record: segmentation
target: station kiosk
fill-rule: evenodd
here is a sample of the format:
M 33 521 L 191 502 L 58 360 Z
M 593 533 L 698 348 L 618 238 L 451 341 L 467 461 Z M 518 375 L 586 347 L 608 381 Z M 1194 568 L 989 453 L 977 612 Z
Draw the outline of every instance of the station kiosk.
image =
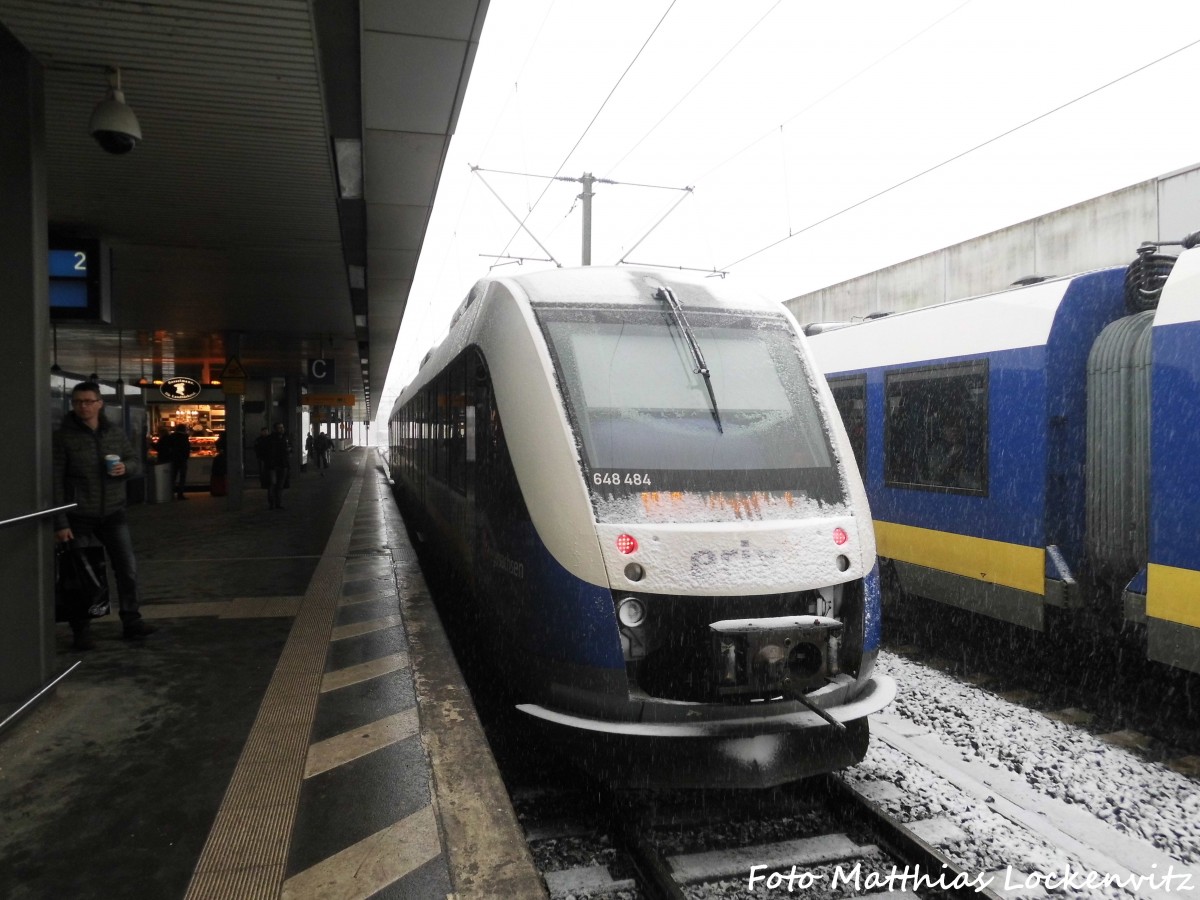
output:
M 186 489 L 209 491 L 214 464 L 218 453 L 217 442 L 225 430 L 225 394 L 219 386 L 203 386 L 191 379 L 174 377 L 159 385 L 144 387 L 143 392 L 146 411 L 148 440 L 147 459 L 155 502 L 171 499 L 169 466 L 165 460 L 160 459 L 159 442 L 181 424 L 187 426 L 191 451 L 188 464 Z M 160 483 L 167 488 L 163 495 Z

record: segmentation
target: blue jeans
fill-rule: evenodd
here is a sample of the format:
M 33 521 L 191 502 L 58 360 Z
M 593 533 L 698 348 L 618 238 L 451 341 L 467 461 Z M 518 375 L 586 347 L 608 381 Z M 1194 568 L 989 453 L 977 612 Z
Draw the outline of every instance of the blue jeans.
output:
M 269 470 L 268 500 L 270 508 L 281 507 L 282 493 L 286 483 L 289 473 L 289 468 L 281 467 L 274 467 Z
M 173 489 L 176 494 L 183 496 L 185 487 L 187 483 L 188 460 L 171 462 L 172 479 Z
M 114 574 L 118 591 L 120 616 L 123 621 L 140 618 L 138 598 L 137 567 L 125 511 L 121 510 L 98 521 L 68 518 L 76 542 L 82 546 L 94 546 L 98 544 L 104 547 Z

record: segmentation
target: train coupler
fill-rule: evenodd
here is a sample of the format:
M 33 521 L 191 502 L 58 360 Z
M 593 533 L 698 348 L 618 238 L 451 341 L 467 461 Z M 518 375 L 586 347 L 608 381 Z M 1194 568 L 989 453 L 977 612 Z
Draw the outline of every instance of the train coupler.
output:
M 839 673 L 838 659 L 843 627 L 841 622 L 830 617 L 806 615 L 749 619 L 725 620 L 711 623 L 713 688 L 718 697 L 728 699 L 737 697 L 760 698 L 780 695 L 800 699 L 804 691 L 817 687 Z

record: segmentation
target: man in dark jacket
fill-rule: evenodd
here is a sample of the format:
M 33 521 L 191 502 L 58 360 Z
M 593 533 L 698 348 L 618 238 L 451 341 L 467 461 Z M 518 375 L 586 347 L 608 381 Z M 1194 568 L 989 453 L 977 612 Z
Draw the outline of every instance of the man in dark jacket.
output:
M 266 463 L 269 474 L 268 501 L 270 509 L 282 509 L 282 493 L 287 484 L 291 462 L 291 446 L 283 422 L 276 422 L 273 431 L 268 437 L 264 447 Z
M 75 509 L 56 514 L 54 522 L 56 540 L 62 542 L 74 539 L 85 545 L 99 544 L 104 547 L 115 575 L 124 637 L 128 639 L 145 637 L 156 629 L 144 623 L 139 612 L 136 564 L 126 516 L 126 480 L 141 473 L 141 461 L 122 430 L 108 422 L 104 414 L 99 384 L 83 381 L 72 390 L 72 407 L 53 436 L 53 476 L 54 506 L 76 503 Z M 89 635 L 89 618 L 71 620 L 75 649 L 90 650 L 95 645 Z
M 180 500 L 187 499 L 184 492 L 187 481 L 188 462 L 191 452 L 191 448 L 187 424 L 176 424 L 174 432 L 162 439 L 160 445 L 167 452 L 163 455 L 171 467 L 173 489 Z
M 265 426 L 260 429 L 260 435 L 256 440 L 254 446 L 255 455 L 258 462 L 260 483 L 261 487 L 266 488 L 270 488 L 270 477 L 267 459 L 267 447 L 269 440 L 270 430 Z

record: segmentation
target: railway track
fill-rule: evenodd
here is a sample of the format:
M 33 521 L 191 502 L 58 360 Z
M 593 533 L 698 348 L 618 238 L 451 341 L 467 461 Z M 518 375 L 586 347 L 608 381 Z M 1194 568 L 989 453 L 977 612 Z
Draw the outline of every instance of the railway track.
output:
M 556 900 L 609 897 L 624 900 L 782 896 L 801 892 L 810 897 L 874 896 L 903 897 L 997 897 L 973 875 L 956 870 L 951 860 L 909 827 L 841 779 L 831 776 L 772 791 L 737 794 L 635 794 L 606 792 L 602 788 L 518 791 L 515 798 L 536 861 L 542 869 L 550 896 Z
M 537 791 L 516 791 L 517 809 L 553 898 L 689 898 L 695 900 L 801 896 L 823 900 L 853 896 L 1038 898 L 1052 895 L 1103 900 L 1169 900 L 1200 889 L 1200 781 L 1143 758 L 1056 717 L 1035 712 L 972 687 L 918 679 L 909 662 L 893 658 L 886 661 L 914 692 L 872 719 L 872 746 L 862 763 L 837 775 L 766 791 L 611 793 L 586 781 L 541 783 Z

